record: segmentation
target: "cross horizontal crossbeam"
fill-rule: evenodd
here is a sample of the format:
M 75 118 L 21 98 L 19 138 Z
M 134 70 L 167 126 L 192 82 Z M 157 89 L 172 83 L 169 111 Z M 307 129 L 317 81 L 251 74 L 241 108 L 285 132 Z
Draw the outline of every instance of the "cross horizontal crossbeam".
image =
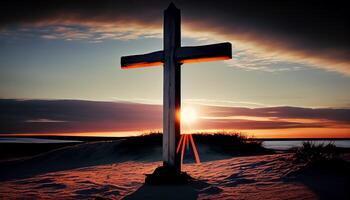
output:
M 129 68 L 136 68 L 153 66 L 157 66 L 162 64 L 164 60 L 164 52 L 162 51 L 161 51 L 152 52 L 152 53 L 136 55 L 126 56 L 121 57 L 121 65 L 122 69 Z
M 232 47 L 230 43 L 221 43 L 215 44 L 210 45 L 181 47 L 175 50 L 175 60 L 179 63 L 187 63 L 202 62 L 222 60 L 231 59 L 232 57 Z M 127 56 L 121 57 L 121 68 L 136 68 L 143 67 L 156 66 L 160 65 L 164 63 L 164 51 L 157 51 L 152 53 L 136 55 Z

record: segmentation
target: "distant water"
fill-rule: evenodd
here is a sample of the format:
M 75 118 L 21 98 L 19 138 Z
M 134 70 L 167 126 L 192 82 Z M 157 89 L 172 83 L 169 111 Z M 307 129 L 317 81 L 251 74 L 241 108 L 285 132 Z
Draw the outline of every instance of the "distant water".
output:
M 302 146 L 302 143 L 306 141 L 300 140 L 281 141 L 276 140 L 272 141 L 265 140 L 267 141 L 263 141 L 262 145 L 266 148 L 270 149 L 281 150 L 287 150 L 293 147 L 298 147 Z M 331 143 L 337 146 L 338 147 L 350 148 L 350 140 L 314 140 L 311 142 L 318 144 L 326 144 Z
M 64 140 L 52 139 L 48 139 L 30 138 L 11 138 L 2 138 L 1 136 L 0 141 L 0 143 L 69 143 L 76 142 L 80 142 L 82 141 L 74 140 Z
M 50 139 L 28 138 L 23 138 L 19 137 L 13 138 L 0 137 L 0 144 L 3 143 L 68 143 L 81 142 L 83 141 L 76 140 L 72 140 Z M 287 141 L 283 140 L 279 141 L 280 140 L 264 140 L 262 144 L 265 148 L 279 150 L 287 150 L 293 147 L 298 147 L 302 146 L 303 140 L 291 140 Z M 350 148 L 350 140 L 313 140 L 312 142 L 316 143 L 317 144 L 327 144 L 331 142 L 332 143 L 338 147 Z

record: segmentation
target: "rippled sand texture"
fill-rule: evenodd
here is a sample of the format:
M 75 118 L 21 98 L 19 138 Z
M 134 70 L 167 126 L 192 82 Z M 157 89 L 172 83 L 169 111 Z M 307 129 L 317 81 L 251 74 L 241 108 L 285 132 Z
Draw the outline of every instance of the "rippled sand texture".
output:
M 147 186 L 143 185 L 144 179 L 144 174 L 153 172 L 154 169 L 162 163 L 158 162 L 125 162 L 117 164 L 110 164 L 48 173 L 24 179 L 1 182 L 0 189 L 0 199 L 32 198 L 53 199 L 94 199 L 100 197 L 107 199 L 157 199 L 161 198 L 176 199 L 278 199 L 318 199 L 317 195 L 306 186 L 301 183 L 289 181 L 285 181 L 285 176 L 290 172 L 296 169 L 296 165 L 292 163 L 290 154 L 278 154 L 274 155 L 240 157 L 215 161 L 206 162 L 201 164 L 188 164 L 184 165 L 183 169 L 196 179 L 191 184 L 183 186 Z

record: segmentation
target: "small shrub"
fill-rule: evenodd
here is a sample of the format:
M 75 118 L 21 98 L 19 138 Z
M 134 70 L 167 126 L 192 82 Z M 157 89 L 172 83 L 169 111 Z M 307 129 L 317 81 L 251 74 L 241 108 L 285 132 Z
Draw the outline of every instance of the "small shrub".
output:
M 194 134 L 195 141 L 199 144 L 203 144 L 206 145 L 213 150 L 220 153 L 224 153 L 232 155 L 258 154 L 272 153 L 271 152 L 267 152 L 268 150 L 262 147 L 262 142 L 260 141 L 248 138 L 244 135 L 238 132 L 233 132 L 229 133 L 225 132 L 216 132 L 210 134 L 206 133 Z
M 303 142 L 302 146 L 298 148 L 297 149 L 295 155 L 296 161 L 299 162 L 307 162 L 305 163 L 320 161 L 327 160 L 331 160 L 338 159 L 340 155 L 340 153 L 337 148 L 333 143 L 323 144 L 317 144 L 313 142 L 308 141 L 304 142 Z

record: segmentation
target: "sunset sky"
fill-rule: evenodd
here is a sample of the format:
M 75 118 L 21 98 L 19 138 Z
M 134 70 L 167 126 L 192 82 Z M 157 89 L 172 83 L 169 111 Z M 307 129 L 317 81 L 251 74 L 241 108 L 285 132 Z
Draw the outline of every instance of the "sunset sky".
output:
M 272 2 L 238 1 L 174 1 L 182 13 L 182 46 L 201 45 L 222 42 L 231 42 L 233 46 L 233 60 L 182 65 L 182 106 L 194 108 L 198 119 L 194 122 L 183 125 L 184 130 L 216 130 L 239 131 L 257 137 L 350 137 L 350 69 L 349 14 L 346 6 L 332 1 L 332 5 L 321 2 L 304 4 L 297 1 Z M 162 67 L 157 67 L 122 70 L 120 66 L 120 56 L 152 52 L 162 49 L 162 29 L 163 11 L 168 5 L 169 1 L 111 1 L 83 0 L 19 1 L 3 1 L 1 6 L 0 19 L 0 134 L 27 133 L 35 134 L 86 133 L 101 135 L 125 135 L 152 130 L 162 130 Z

